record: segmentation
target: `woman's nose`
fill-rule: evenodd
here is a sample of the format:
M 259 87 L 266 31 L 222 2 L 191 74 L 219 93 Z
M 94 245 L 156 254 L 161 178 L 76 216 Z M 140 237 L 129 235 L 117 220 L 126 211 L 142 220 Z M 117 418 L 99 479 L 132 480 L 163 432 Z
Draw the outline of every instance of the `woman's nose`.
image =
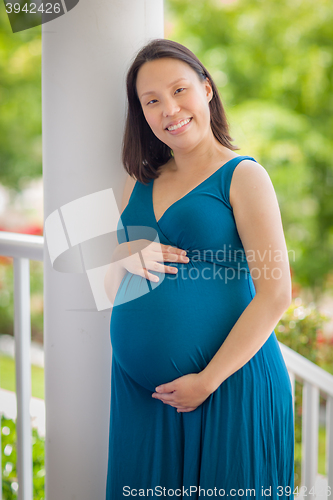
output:
M 165 101 L 163 109 L 163 112 L 164 116 L 171 116 L 179 112 L 180 110 L 180 106 L 174 100 L 170 99 L 167 101 Z

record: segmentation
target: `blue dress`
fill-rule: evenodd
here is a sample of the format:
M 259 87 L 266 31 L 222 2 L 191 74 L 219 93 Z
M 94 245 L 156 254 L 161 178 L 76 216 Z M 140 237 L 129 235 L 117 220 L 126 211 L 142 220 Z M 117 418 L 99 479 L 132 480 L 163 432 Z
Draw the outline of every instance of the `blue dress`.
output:
M 112 349 L 111 400 L 106 500 L 118 500 L 125 497 L 160 498 L 248 498 L 293 499 L 294 479 L 294 433 L 292 391 L 289 376 L 274 330 L 260 350 L 240 369 L 230 376 L 195 411 L 178 413 L 177 409 L 152 397 L 155 387 L 189 373 L 198 373 L 206 367 L 256 293 L 229 200 L 230 185 L 234 169 L 244 159 L 257 160 L 248 156 L 239 156 L 230 160 L 183 197 L 171 205 L 157 222 L 154 213 L 152 199 L 153 179 L 146 185 L 137 180 L 128 203 L 118 223 L 117 233 L 119 243 L 140 239 L 145 239 L 187 250 L 189 263 L 166 263 L 179 268 L 178 274 L 152 272 L 161 279 L 156 283 L 127 271 L 118 289 L 111 316 L 110 333 Z

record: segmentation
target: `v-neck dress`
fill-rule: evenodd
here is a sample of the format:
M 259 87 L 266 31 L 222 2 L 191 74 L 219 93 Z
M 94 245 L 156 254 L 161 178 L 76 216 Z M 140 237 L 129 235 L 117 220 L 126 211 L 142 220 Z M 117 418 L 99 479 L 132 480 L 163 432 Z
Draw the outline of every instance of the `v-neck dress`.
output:
M 152 197 L 153 179 L 145 185 L 138 180 L 118 223 L 117 234 L 119 243 L 142 239 L 187 250 L 188 263 L 166 263 L 179 268 L 177 274 L 150 271 L 161 279 L 157 283 L 127 271 L 118 289 L 111 316 L 110 335 L 112 349 L 111 398 L 106 500 L 119 500 L 126 497 L 159 498 L 248 498 L 293 499 L 294 479 L 294 429 L 292 391 L 290 379 L 274 330 L 260 349 L 245 365 L 230 376 L 198 407 L 190 412 L 177 412 L 176 408 L 151 397 L 155 387 L 190 373 L 198 373 L 206 367 L 256 293 L 229 199 L 230 185 L 234 169 L 244 159 L 256 160 L 249 156 L 239 156 L 230 160 L 188 193 L 171 205 L 157 222 L 154 212 Z

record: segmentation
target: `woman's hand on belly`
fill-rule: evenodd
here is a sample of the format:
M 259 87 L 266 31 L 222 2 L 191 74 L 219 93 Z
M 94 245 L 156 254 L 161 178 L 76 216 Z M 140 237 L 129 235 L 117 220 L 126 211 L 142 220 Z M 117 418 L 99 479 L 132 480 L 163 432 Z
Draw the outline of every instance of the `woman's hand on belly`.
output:
M 159 399 L 163 402 L 177 408 L 177 412 L 187 412 L 195 410 L 196 408 L 206 400 L 211 393 L 204 383 L 204 380 L 201 374 L 202 372 L 197 373 L 190 373 L 176 379 L 168 383 L 159 386 L 154 389 L 158 392 L 152 393 L 153 398 Z
M 187 251 L 179 248 L 150 241 L 146 239 L 140 239 L 120 244 L 118 248 L 117 258 L 124 269 L 131 273 L 153 281 L 159 281 L 159 277 L 149 271 L 175 274 L 179 272 L 177 266 L 167 266 L 163 262 L 189 263 L 189 259 L 186 255 Z

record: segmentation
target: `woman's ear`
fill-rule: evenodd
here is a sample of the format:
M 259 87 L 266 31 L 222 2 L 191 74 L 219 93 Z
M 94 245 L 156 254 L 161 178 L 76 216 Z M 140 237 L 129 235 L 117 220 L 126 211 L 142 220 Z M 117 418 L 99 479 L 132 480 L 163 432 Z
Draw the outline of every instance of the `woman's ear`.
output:
M 208 98 L 208 102 L 210 102 L 214 95 L 211 83 L 208 77 L 206 75 L 206 81 L 204 82 L 206 94 Z

